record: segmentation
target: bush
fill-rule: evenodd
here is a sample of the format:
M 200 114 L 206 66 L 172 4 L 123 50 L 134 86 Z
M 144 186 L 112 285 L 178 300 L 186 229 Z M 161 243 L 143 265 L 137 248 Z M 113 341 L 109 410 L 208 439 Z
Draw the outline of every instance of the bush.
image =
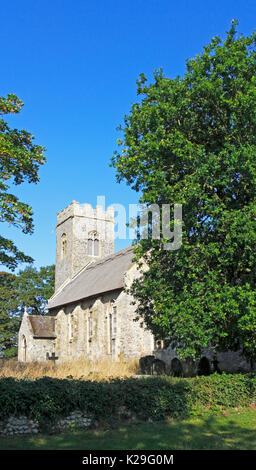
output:
M 215 374 L 207 377 L 199 377 L 187 379 L 177 379 L 170 377 L 158 377 L 119 379 L 114 379 L 109 382 L 98 382 L 78 380 L 56 379 L 46 377 L 38 380 L 19 380 L 11 378 L 0 379 L 0 420 L 7 419 L 10 415 L 19 416 L 23 415 L 38 421 L 41 428 L 55 423 L 57 419 L 66 416 L 75 410 L 80 410 L 96 421 L 104 421 L 110 424 L 120 416 L 120 410 L 125 410 L 128 416 L 135 415 L 138 420 L 161 420 L 168 417 L 178 417 L 186 416 L 207 408 L 213 410 L 217 407 L 229 408 L 234 407 L 247 407 L 256 400 L 256 374 Z

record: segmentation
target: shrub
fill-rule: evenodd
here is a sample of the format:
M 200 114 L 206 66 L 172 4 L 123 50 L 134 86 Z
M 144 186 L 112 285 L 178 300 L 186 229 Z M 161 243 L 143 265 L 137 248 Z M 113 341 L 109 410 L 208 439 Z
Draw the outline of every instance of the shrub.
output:
M 110 424 L 119 417 L 121 408 L 126 410 L 128 415 L 134 415 L 141 420 L 161 420 L 168 417 L 188 416 L 190 414 L 206 408 L 214 410 L 218 407 L 228 408 L 233 407 L 247 407 L 256 400 L 256 374 L 215 374 L 207 377 L 199 377 L 187 379 L 177 379 L 165 376 L 159 377 L 116 379 L 106 382 L 99 382 L 78 380 L 56 379 L 47 377 L 36 380 L 19 380 L 11 378 L 0 379 L 0 420 L 7 419 L 10 415 L 19 416 L 24 415 L 39 422 L 41 428 L 54 423 L 58 419 L 66 416 L 73 411 L 78 409 L 91 417 L 93 421 L 104 421 Z

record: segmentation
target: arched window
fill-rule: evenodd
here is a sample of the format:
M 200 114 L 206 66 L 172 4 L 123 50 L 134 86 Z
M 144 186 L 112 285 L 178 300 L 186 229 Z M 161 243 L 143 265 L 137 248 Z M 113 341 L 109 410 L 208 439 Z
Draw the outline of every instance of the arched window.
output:
M 64 259 L 66 257 L 67 251 L 67 237 L 65 233 L 63 233 L 61 237 L 61 259 Z
M 88 255 L 93 256 L 99 256 L 100 249 L 99 240 L 99 234 L 96 232 L 94 231 L 89 233 L 88 244 Z
M 88 255 L 90 255 L 91 257 L 92 253 L 92 240 L 90 239 L 88 239 Z
M 92 357 L 92 352 L 94 328 L 93 319 L 93 315 L 92 306 L 90 306 L 87 315 L 87 326 L 86 331 L 87 329 L 87 349 L 88 357 L 91 361 Z
M 26 362 L 27 350 L 27 344 L 25 336 L 23 334 L 22 341 L 22 361 L 25 362 Z
M 91 338 L 93 335 L 93 314 L 92 309 L 90 309 L 89 314 L 89 337 Z
M 69 320 L 69 339 L 72 340 L 74 336 L 74 314 L 71 314 Z
M 117 324 L 117 308 L 113 301 L 112 300 L 110 304 L 109 321 L 109 350 L 110 354 L 114 357 L 116 356 L 116 344 Z
M 99 256 L 99 240 L 96 238 L 95 237 L 94 244 L 94 256 Z

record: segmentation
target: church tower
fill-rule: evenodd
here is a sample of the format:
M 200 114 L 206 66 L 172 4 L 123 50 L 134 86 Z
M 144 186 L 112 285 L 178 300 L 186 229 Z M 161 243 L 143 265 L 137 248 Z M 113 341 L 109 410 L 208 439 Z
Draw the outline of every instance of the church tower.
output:
M 70 280 L 83 268 L 88 264 L 114 253 L 114 210 L 111 206 L 105 212 L 102 206 L 97 205 L 95 210 L 90 204 L 82 204 L 74 201 L 66 208 L 57 214 L 56 238 L 56 262 L 55 285 L 55 292 L 67 281 Z

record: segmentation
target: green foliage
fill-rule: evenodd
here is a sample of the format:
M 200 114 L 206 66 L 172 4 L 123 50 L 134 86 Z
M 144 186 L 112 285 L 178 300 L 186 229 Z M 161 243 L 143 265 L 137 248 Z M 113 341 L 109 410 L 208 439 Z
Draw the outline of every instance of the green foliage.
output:
M 45 158 L 43 154 L 44 148 L 38 145 L 33 144 L 34 137 L 29 133 L 23 129 L 20 131 L 16 129 L 11 129 L 3 119 L 0 119 L 0 222 L 6 222 L 21 229 L 25 233 L 32 233 L 33 229 L 32 209 L 29 205 L 22 202 L 14 195 L 9 192 L 10 186 L 7 181 L 13 185 L 19 185 L 25 181 L 36 184 L 39 180 L 38 173 L 40 165 L 45 164 Z M 13 270 L 16 268 L 19 262 L 33 262 L 32 258 L 19 251 L 12 241 L 4 238 L 0 235 L 0 263 Z M 8 94 L 6 98 L 0 96 L 0 115 L 5 115 L 11 113 L 15 114 L 19 113 L 23 105 L 22 101 L 18 99 L 16 95 L 12 94 Z
M 216 350 L 236 350 L 241 347 L 247 359 L 253 362 L 256 358 L 256 261 L 255 257 L 256 235 L 256 112 L 256 33 L 249 37 L 237 36 L 235 20 L 223 41 L 217 36 L 204 49 L 203 53 L 188 61 L 185 76 L 172 79 L 165 77 L 161 70 L 155 72 L 153 84 L 148 84 L 143 73 L 137 83 L 138 102 L 132 106 L 130 114 L 124 117 L 123 138 L 118 141 L 123 151 L 115 153 L 112 163 L 117 172 L 117 181 L 124 181 L 135 190 L 142 193 L 140 202 L 147 207 L 151 204 L 183 204 L 183 237 L 181 249 L 175 251 L 165 251 L 162 232 L 159 240 L 141 240 L 136 250 L 137 258 L 144 256 L 150 269 L 132 285 L 131 294 L 136 298 L 138 315 L 158 338 L 169 337 L 181 358 L 199 358 L 202 354 L 202 348 L 212 347 Z M 169 227 L 173 230 L 173 220 Z
M 193 386 L 191 397 L 193 401 L 193 410 L 202 409 L 205 407 L 209 408 L 213 410 L 220 408 L 245 407 L 255 401 L 256 395 L 256 379 L 255 374 L 223 374 L 219 375 L 218 373 L 205 377 L 197 377 L 193 379 Z
M 215 374 L 208 377 L 200 377 L 189 379 L 175 379 L 168 377 L 161 377 L 119 380 L 114 380 L 110 382 L 94 382 L 90 381 L 44 378 L 36 380 L 16 380 L 12 378 L 0 379 L 0 419 L 5 419 L 12 415 L 23 415 L 39 421 L 41 427 L 48 426 L 77 409 L 85 413 L 94 420 L 111 424 L 115 420 L 122 419 L 122 412 L 126 417 L 135 415 L 138 420 L 160 420 L 170 417 L 183 417 L 207 409 L 215 410 L 217 408 L 245 407 L 255 402 L 256 396 L 256 375 Z
M 20 323 L 20 316 L 17 308 L 16 293 L 14 285 L 15 280 L 15 276 L 11 274 L 7 273 L 0 273 L 0 355 L 4 355 L 5 357 L 9 358 L 13 357 L 17 355 L 17 335 Z
M 17 337 L 21 318 L 26 305 L 28 313 L 36 315 L 45 313 L 47 301 L 54 292 L 54 278 L 55 268 L 53 264 L 52 266 L 42 267 L 38 270 L 34 267 L 30 266 L 21 271 L 16 275 L 4 272 L 0 273 L 0 356 L 8 358 L 17 356 Z
M 48 299 L 53 295 L 54 291 L 55 265 L 42 267 L 37 270 L 34 266 L 29 266 L 19 272 L 14 281 L 14 287 L 17 293 L 17 304 L 23 314 L 24 306 L 27 306 L 27 310 L 29 314 L 37 315 L 38 314 L 44 314 Z
M 196 450 L 234 450 L 233 457 L 227 451 L 228 462 L 231 467 L 232 457 L 237 466 L 238 449 L 256 451 L 256 437 L 255 433 L 256 421 L 256 410 L 246 409 L 238 411 L 230 410 L 226 413 L 218 413 L 206 412 L 199 416 L 191 416 L 185 419 L 173 419 L 166 421 L 135 423 L 120 423 L 113 429 L 109 426 L 102 426 L 95 429 L 64 432 L 62 435 L 49 433 L 40 434 L 36 436 L 24 435 L 10 438 L 0 437 L 0 450 L 39 450 L 48 451 L 79 450 L 84 451 L 101 450 L 147 450 L 162 451 L 168 449 L 181 451 Z M 241 452 L 240 457 L 242 462 L 247 454 Z M 65 460 L 65 451 L 62 456 Z M 213 454 L 211 452 L 211 464 Z M 215 454 L 218 460 L 219 455 Z

